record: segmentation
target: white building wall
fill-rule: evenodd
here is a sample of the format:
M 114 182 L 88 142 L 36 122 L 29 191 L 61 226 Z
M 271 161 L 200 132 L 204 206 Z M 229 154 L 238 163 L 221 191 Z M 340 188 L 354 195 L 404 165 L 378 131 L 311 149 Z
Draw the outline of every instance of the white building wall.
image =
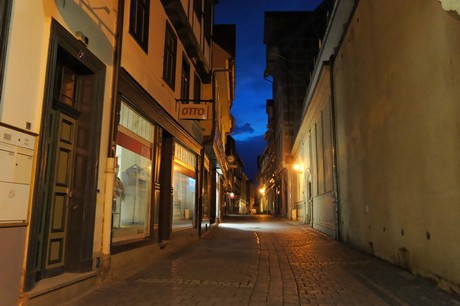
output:
M 334 63 L 334 87 L 337 121 L 341 235 L 342 239 L 377 256 L 398 264 L 418 274 L 429 276 L 458 290 L 460 282 L 460 245 L 455 242 L 460 241 L 460 208 L 458 204 L 460 197 L 460 163 L 458 156 L 460 151 L 458 115 L 460 110 L 458 85 L 460 81 L 460 16 L 453 12 L 445 12 L 438 1 L 363 0 L 359 3 Z
M 98 186 L 99 191 L 96 208 L 96 220 L 94 246 L 95 258 L 99 252 L 101 244 L 102 210 L 104 204 L 105 158 L 108 146 L 107 142 L 110 122 L 113 52 L 114 37 L 118 0 L 107 0 L 77 1 L 72 0 L 62 1 L 39 1 L 15 0 L 12 7 L 10 29 L 8 37 L 3 88 L 0 106 L 0 123 L 29 134 L 35 140 L 35 146 L 32 148 L 34 159 L 37 155 L 37 147 L 40 134 L 47 64 L 49 55 L 50 32 L 52 19 L 56 20 L 73 35 L 77 36 L 77 31 L 83 33 L 89 40 L 88 49 L 98 57 L 107 67 L 105 85 L 103 121 L 100 152 Z M 7 287 L 1 285 L 0 294 L 3 298 L 13 297 L 13 301 L 18 298 L 20 284 L 16 277 L 23 274 L 29 226 L 28 222 L 26 227 L 0 228 L 0 244 L 12 246 L 2 250 L 1 261 L 11 266 L 1 271 L 7 271 L 1 277 L 10 281 Z M 29 211 L 32 206 L 33 181 L 36 161 L 34 160 L 28 174 L 31 179 L 28 201 Z M 9 240 L 17 240 L 19 244 L 10 244 Z

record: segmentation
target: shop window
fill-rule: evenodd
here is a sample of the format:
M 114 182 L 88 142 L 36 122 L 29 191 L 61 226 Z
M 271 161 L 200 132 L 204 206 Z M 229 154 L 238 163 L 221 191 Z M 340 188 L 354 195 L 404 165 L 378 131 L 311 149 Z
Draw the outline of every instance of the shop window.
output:
M 116 156 L 116 173 L 112 211 L 113 218 L 112 223 L 112 242 L 116 242 L 137 239 L 141 239 L 150 236 L 151 185 L 152 185 L 152 177 L 151 173 L 152 165 L 152 151 L 154 130 L 154 126 L 124 103 L 122 103 L 120 114 L 120 120 L 117 137 Z
M 202 220 L 207 220 L 210 218 L 211 208 L 211 203 L 210 199 L 211 191 L 211 182 L 210 184 L 211 178 L 210 163 L 209 159 L 206 155 L 204 158 L 204 169 L 203 182 L 203 186 L 205 186 L 203 189 L 203 193 L 202 198 L 203 196 L 202 207 Z
M 176 62 L 177 42 L 177 38 L 172 28 L 168 22 L 166 26 L 165 40 L 164 53 L 163 79 L 169 86 L 173 91 L 175 87 L 175 76 Z
M 192 153 L 180 145 L 176 143 L 175 148 L 173 183 L 174 188 L 173 201 L 173 216 L 172 225 L 173 229 L 188 228 L 193 227 L 195 223 L 195 210 L 196 180 L 196 156 Z
M 148 49 L 149 18 L 149 8 L 150 0 L 132 0 L 130 10 L 130 17 L 129 32 L 142 48 L 146 53 Z

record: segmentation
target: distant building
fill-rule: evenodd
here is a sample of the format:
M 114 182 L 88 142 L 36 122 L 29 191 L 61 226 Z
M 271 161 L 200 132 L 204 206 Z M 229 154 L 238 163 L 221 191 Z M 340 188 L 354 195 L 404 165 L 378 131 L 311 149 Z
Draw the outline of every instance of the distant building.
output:
M 292 158 L 291 149 L 301 122 L 301 113 L 307 87 L 310 81 L 311 74 L 321 45 L 321 40 L 327 27 L 327 18 L 332 8 L 333 1 L 326 0 L 322 2 L 316 10 L 301 12 L 265 12 L 264 27 L 264 42 L 266 46 L 266 64 L 265 77 L 271 77 L 273 84 L 273 100 L 267 101 L 267 113 L 270 112 L 268 130 L 265 137 L 268 143 L 267 151 L 262 156 L 261 165 L 264 172 L 260 188 L 264 188 L 270 210 L 273 214 L 292 218 L 292 211 L 294 207 L 290 194 Z

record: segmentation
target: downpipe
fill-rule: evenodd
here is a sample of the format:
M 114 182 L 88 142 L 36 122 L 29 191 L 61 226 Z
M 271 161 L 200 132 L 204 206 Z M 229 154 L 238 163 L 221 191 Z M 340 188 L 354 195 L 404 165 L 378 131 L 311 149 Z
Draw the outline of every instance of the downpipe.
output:
M 99 271 L 103 278 L 107 275 L 111 265 L 111 256 L 110 249 L 111 245 L 112 217 L 113 193 L 115 181 L 115 158 L 116 136 L 116 130 L 117 112 L 119 112 L 119 105 L 117 100 L 118 94 L 118 80 L 121 63 L 122 35 L 124 10 L 125 0 L 119 0 L 118 5 L 117 20 L 115 38 L 115 43 L 113 63 L 112 98 L 112 104 L 110 130 L 110 138 L 108 150 L 108 156 L 106 160 L 105 181 L 105 192 L 103 212 L 102 230 L 101 257 Z
M 111 240 L 112 220 L 112 210 L 113 194 L 115 179 L 115 158 L 109 157 L 106 162 L 105 179 L 105 193 L 103 213 L 102 237 L 101 258 L 101 262 L 100 271 L 103 277 L 109 272 L 111 260 L 110 247 Z
M 335 100 L 334 91 L 334 79 L 333 75 L 334 59 L 334 55 L 332 55 L 330 59 L 330 67 L 329 65 L 330 73 L 331 103 L 332 130 L 333 135 L 332 140 L 333 167 L 333 186 L 335 195 L 335 199 L 336 229 L 335 237 L 337 241 L 341 241 L 340 232 L 340 212 L 339 189 L 338 177 L 337 162 L 337 136 Z

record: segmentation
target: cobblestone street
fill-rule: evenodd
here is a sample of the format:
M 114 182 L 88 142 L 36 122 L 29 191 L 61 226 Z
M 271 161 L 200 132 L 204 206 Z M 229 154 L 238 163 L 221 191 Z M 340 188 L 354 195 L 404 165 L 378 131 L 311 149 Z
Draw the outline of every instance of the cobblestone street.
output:
M 460 298 L 439 289 L 430 281 L 416 277 L 385 262 L 353 250 L 324 235 L 306 226 L 267 216 L 235 216 L 227 218 L 202 239 L 187 249 L 159 260 L 148 268 L 122 281 L 115 281 L 96 288 L 85 296 L 70 302 L 67 305 L 237 305 L 460 305 Z

